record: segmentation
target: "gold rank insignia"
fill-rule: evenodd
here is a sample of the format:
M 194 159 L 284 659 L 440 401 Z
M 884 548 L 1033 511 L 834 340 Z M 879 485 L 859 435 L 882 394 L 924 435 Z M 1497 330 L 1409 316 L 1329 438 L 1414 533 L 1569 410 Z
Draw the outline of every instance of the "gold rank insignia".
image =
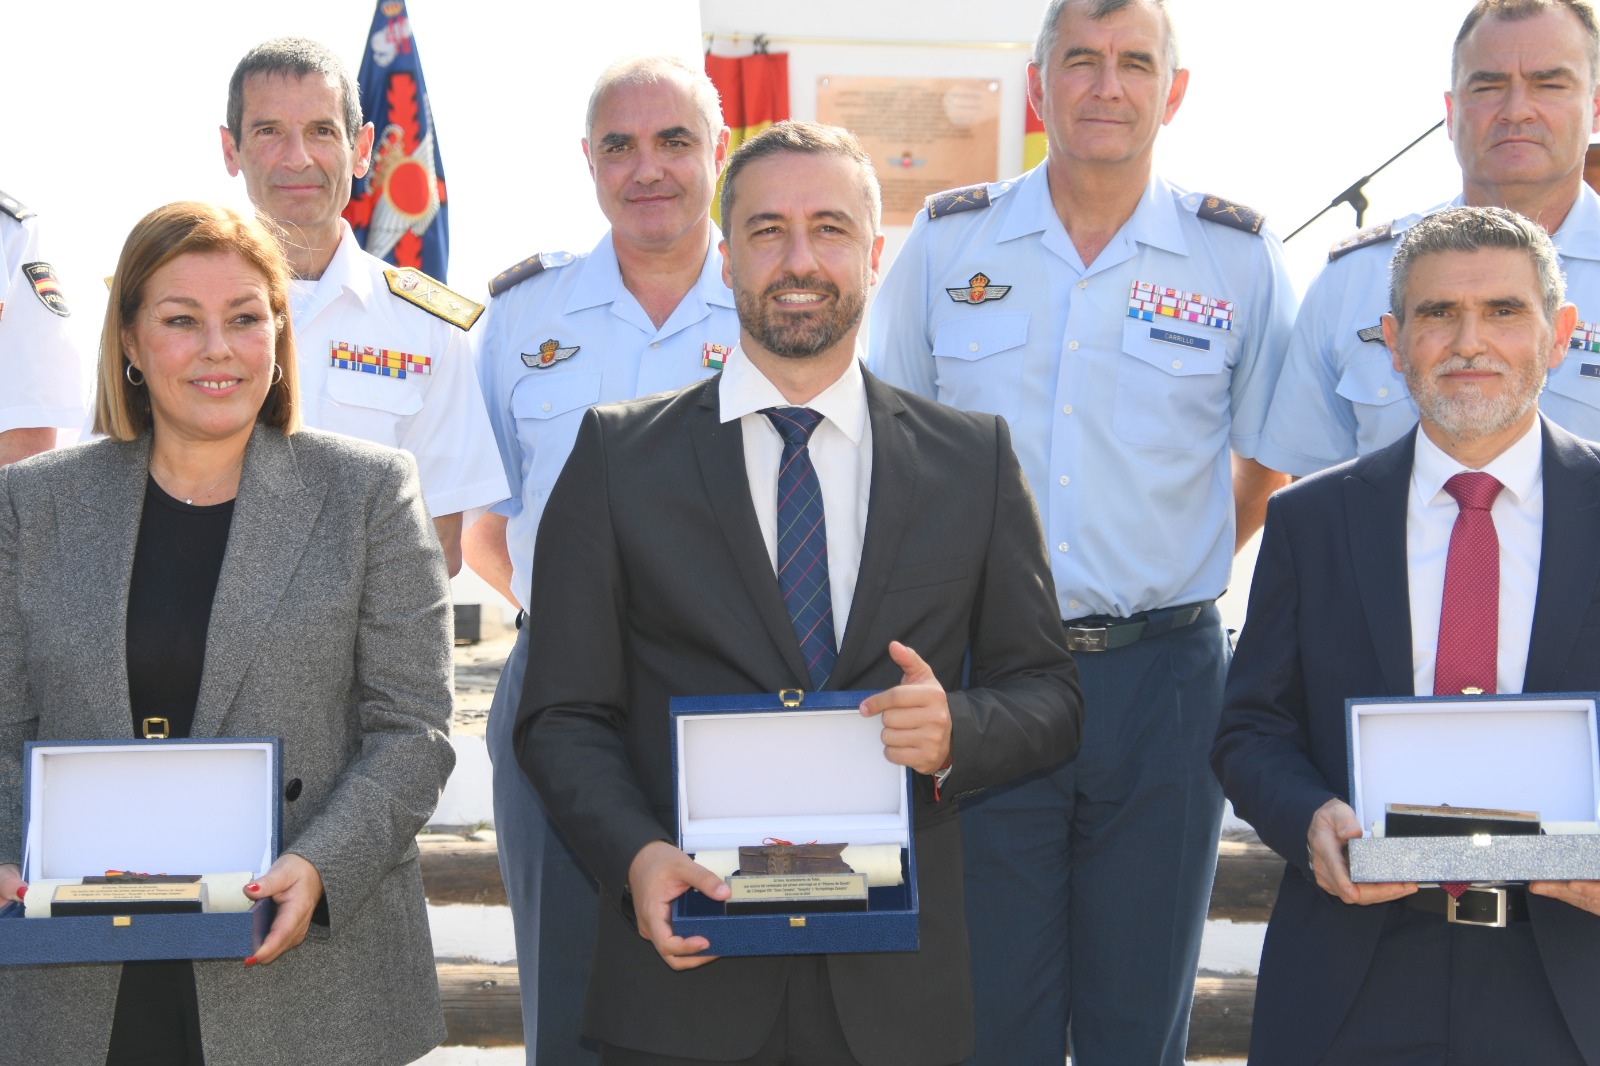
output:
M 483 306 L 451 290 L 431 277 L 412 267 L 386 268 L 384 275 L 391 293 L 465 331 L 470 329 L 482 313 Z
M 1206 194 L 1196 214 L 1199 218 L 1253 234 L 1259 234 L 1265 221 L 1262 213 L 1254 209 L 1214 195 Z
M 981 183 L 942 192 L 928 197 L 926 201 L 926 211 L 930 221 L 967 211 L 988 208 L 991 204 L 987 184 Z
M 557 339 L 548 339 L 539 346 L 537 351 L 532 353 L 521 353 L 521 360 L 530 368 L 543 369 L 570 358 L 580 350 L 580 346 L 561 347 Z
M 1330 262 L 1359 249 L 1375 244 L 1386 242 L 1398 235 L 1394 232 L 1392 221 L 1362 229 L 1342 239 L 1331 246 L 1327 257 Z
M 947 288 L 946 291 L 954 301 L 960 303 L 979 304 L 986 301 L 1002 299 L 1012 287 L 1008 285 L 992 285 L 987 275 L 979 271 L 970 278 L 967 286 Z

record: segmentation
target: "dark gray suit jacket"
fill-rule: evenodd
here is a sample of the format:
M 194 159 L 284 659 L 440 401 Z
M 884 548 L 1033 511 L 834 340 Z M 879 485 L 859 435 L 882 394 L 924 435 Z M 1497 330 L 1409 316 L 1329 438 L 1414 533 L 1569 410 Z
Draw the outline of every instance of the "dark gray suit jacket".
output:
M 1261 963 L 1250 1061 L 1281 1066 L 1318 1062 L 1351 1008 L 1377 946 L 1386 914 L 1399 902 L 1362 907 L 1342 903 L 1318 888 L 1309 870 L 1306 836 L 1313 813 L 1330 798 L 1349 799 L 1344 699 L 1414 695 L 1406 547 L 1407 498 L 1413 467 L 1415 431 L 1391 446 L 1299 482 L 1271 499 L 1246 622 L 1229 674 L 1213 764 L 1235 809 L 1289 865 L 1271 918 Z M 1600 457 L 1592 446 L 1544 420 L 1543 480 L 1544 512 L 1539 577 L 1523 692 L 1600 691 Z M 1600 1057 L 1600 918 L 1558 901 L 1530 896 L 1530 914 L 1546 975 L 1577 1044 L 1592 1064 Z
M 368 1064 L 409 1062 L 443 1039 L 444 1029 L 414 838 L 431 812 L 455 759 L 445 734 L 452 705 L 448 586 L 442 555 L 423 507 L 413 461 L 402 452 L 310 429 L 291 436 L 258 425 L 249 443 L 210 622 L 193 736 L 280 736 L 284 778 L 302 786 L 283 806 L 283 846 L 313 862 L 323 879 L 331 923 L 270 965 L 246 968 L 236 959 L 195 963 L 206 1060 L 215 1064 Z M 133 739 L 125 650 L 128 588 L 146 485 L 149 436 L 135 442 L 97 441 L 0 468 L 0 863 L 19 859 L 21 745 L 28 739 Z M 121 966 L 106 965 L 0 966 L 0 1046 L 19 1061 L 70 1066 L 104 1061 Z
M 718 422 L 718 378 L 681 392 L 591 410 L 545 512 L 537 542 L 529 668 L 517 726 L 519 758 L 563 833 L 613 902 L 623 901 L 629 864 L 645 843 L 675 839 L 667 717 L 670 696 L 769 692 L 806 685 L 807 673 L 763 542 L 747 482 L 740 424 Z M 956 796 L 1058 761 L 1076 749 L 1082 713 L 1075 668 L 1067 653 L 1037 516 L 1002 420 L 944 407 L 890 388 L 866 376 L 874 452 L 868 516 L 857 589 L 829 689 L 882 689 L 901 681 L 886 646 L 897 638 L 919 651 L 951 694 L 954 766 L 936 803 L 929 777 L 917 778 L 914 811 L 921 913 L 919 953 L 831 955 L 828 966 L 838 1014 L 855 1057 L 867 1065 L 951 1063 L 971 1051 L 972 1026 Z M 784 985 L 784 958 L 726 958 L 690 972 L 673 973 L 639 935 L 626 904 L 602 909 L 584 1031 L 609 1043 L 681 1057 L 740 1058 L 754 1054 L 776 1020 Z M 963 655 L 971 649 L 970 688 L 961 690 Z

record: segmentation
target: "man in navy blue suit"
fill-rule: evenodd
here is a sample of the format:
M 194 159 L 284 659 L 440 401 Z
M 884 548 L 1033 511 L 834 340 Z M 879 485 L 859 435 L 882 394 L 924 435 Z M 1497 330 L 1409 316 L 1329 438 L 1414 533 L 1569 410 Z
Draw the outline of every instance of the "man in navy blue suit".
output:
M 1344 844 L 1362 832 L 1348 803 L 1344 701 L 1350 697 L 1430 695 L 1455 689 L 1454 671 L 1462 654 L 1452 603 L 1462 580 L 1452 539 L 1467 510 L 1487 507 L 1492 524 L 1472 587 L 1486 591 L 1473 635 L 1485 692 L 1600 691 L 1600 453 L 1540 417 L 1536 403 L 1547 372 L 1567 357 L 1596 360 L 1567 346 L 1576 320 L 1548 236 L 1522 216 L 1497 208 L 1453 208 L 1431 216 L 1405 234 L 1391 268 L 1391 313 L 1383 317 L 1384 338 L 1420 409 L 1420 427 L 1385 449 L 1307 479 L 1272 498 L 1244 630 L 1230 672 L 1213 765 L 1238 813 L 1288 862 L 1263 949 L 1251 1046 L 1252 1064 L 1600 1064 L 1600 883 L 1570 882 L 1469 890 L 1448 918 L 1442 888 L 1351 882 Z M 1488 484 L 1488 502 L 1456 502 L 1464 484 Z M 1494 916 L 1504 901 L 1507 918 L 1498 928 L 1457 921 Z

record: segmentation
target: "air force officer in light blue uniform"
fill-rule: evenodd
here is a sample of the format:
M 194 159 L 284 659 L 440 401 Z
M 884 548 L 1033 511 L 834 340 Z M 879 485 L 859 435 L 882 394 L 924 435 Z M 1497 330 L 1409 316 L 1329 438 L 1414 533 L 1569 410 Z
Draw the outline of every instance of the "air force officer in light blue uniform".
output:
M 716 91 L 704 74 L 674 58 L 622 60 L 602 74 L 591 96 L 584 149 L 610 229 L 589 254 L 545 253 L 530 257 L 493 279 L 479 371 L 512 497 L 473 526 L 464 542 L 469 564 L 524 611 L 563 610 L 567 605 L 529 603 L 535 537 L 546 500 L 573 444 L 583 413 L 591 405 L 675 389 L 715 373 L 740 338 L 732 293 L 721 281 L 720 236 L 708 213 L 728 141 Z M 560 1066 L 598 1062 L 596 1046 L 580 1040 L 579 1027 L 596 921 L 596 889 L 550 824 L 510 745 L 522 689 L 530 628 L 524 627 L 503 671 L 490 713 L 487 738 L 494 769 L 494 809 L 502 872 L 514 917 L 528 1061 Z
M 1219 197 L 1185 191 L 1152 174 L 1156 132 L 1176 113 L 1187 84 L 1164 6 L 1149 0 L 1072 0 L 1050 4 L 1029 71 L 1030 100 L 1049 132 L 1048 162 L 1020 178 L 936 195 L 916 222 L 873 307 L 868 364 L 887 382 L 962 408 L 1004 415 L 1041 513 L 1062 617 L 1082 675 L 1086 708 L 1082 750 L 1055 770 L 984 794 L 963 811 L 968 915 L 977 1004 L 978 1064 L 1062 1062 L 1070 1020 L 1074 1066 L 1183 1063 L 1200 938 L 1213 875 L 1222 799 L 1206 762 L 1219 712 L 1229 647 L 1213 602 L 1228 584 L 1233 553 L 1261 524 L 1267 494 L 1283 480 L 1252 461 L 1295 309 L 1279 245 L 1255 211 Z

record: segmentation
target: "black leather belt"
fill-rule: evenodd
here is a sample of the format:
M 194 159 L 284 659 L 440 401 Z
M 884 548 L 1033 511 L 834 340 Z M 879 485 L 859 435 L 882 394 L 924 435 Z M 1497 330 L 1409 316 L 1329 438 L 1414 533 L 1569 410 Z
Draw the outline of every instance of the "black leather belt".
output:
M 1410 908 L 1444 915 L 1449 923 L 1504 929 L 1510 923 L 1528 921 L 1527 891 L 1521 885 L 1485 888 L 1469 888 L 1456 900 L 1441 888 L 1421 888 L 1414 894 L 1403 898 L 1403 902 Z
M 1193 603 L 1143 612 L 1124 618 L 1100 615 L 1063 621 L 1069 649 L 1074 652 L 1102 652 L 1116 649 L 1190 625 L 1216 601 L 1206 600 Z

